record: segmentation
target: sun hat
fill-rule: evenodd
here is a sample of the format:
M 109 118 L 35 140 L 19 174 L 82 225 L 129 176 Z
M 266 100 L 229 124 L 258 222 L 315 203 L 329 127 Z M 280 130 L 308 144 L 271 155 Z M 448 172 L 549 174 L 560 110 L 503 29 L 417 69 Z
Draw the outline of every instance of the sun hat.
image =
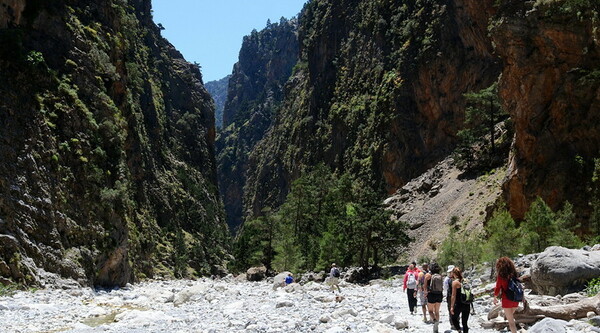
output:
M 449 265 L 447 271 L 448 273 L 452 272 L 455 267 L 454 265 Z

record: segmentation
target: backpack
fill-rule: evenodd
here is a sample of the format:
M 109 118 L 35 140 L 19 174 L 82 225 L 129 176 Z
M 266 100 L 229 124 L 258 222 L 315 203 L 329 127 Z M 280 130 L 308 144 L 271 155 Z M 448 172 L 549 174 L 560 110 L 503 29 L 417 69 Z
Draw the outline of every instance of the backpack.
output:
M 466 304 L 470 304 L 474 301 L 474 297 L 472 293 L 470 284 L 464 280 L 461 284 L 461 292 L 460 299 L 461 303 Z
M 407 280 L 407 288 L 410 289 L 415 289 L 417 284 L 417 280 L 414 275 L 414 273 L 409 273 Z
M 338 268 L 334 268 L 333 273 L 333 277 L 339 278 L 340 276 L 340 272 Z
M 443 279 L 441 275 L 439 274 L 434 274 L 431 278 L 429 289 L 430 292 L 437 292 L 441 293 L 443 290 Z
M 417 285 L 418 285 L 419 290 L 424 290 L 424 284 L 426 272 L 424 272 L 419 276 Z
M 506 291 L 506 295 L 508 299 L 515 302 L 519 302 L 523 301 L 523 299 L 524 293 L 523 288 L 518 278 L 513 276 L 508 282 L 508 288 Z

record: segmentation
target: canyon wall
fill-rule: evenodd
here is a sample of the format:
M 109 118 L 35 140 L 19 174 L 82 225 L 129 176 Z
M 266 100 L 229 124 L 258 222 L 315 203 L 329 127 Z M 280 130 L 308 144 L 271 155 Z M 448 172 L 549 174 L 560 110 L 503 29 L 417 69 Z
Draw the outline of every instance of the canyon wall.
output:
M 182 55 L 160 35 L 160 30 L 152 21 L 150 0 L 54 1 L 0 1 L 0 125 L 0 276 L 2 281 L 42 285 L 65 276 L 85 285 L 124 285 L 139 278 L 201 275 L 221 273 L 227 256 L 228 234 L 218 193 L 214 147 L 215 132 L 212 100 L 204 88 L 199 68 L 183 60 Z

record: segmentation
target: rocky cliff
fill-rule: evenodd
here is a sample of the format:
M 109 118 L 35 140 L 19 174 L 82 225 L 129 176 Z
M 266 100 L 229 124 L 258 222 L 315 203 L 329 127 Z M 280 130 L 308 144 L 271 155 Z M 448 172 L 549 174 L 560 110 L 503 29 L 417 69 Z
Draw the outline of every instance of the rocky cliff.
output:
M 50 283 L 60 275 L 87 285 L 122 285 L 143 277 L 218 273 L 226 254 L 227 229 L 217 191 L 214 152 L 214 122 L 212 101 L 203 87 L 201 75 L 197 67 L 187 62 L 161 35 L 152 20 L 150 0 L 55 1 L 0 0 L 0 140 L 0 276 L 2 280 L 30 284 Z
M 579 218 L 585 220 L 590 213 L 591 181 L 594 170 L 594 159 L 600 157 L 600 60 L 600 4 L 596 1 L 564 1 L 525 2 L 503 1 L 491 30 L 491 35 L 496 45 L 496 50 L 502 59 L 503 69 L 500 90 L 506 109 L 514 120 L 516 133 L 514 147 L 510 160 L 509 176 L 504 186 L 505 198 L 514 217 L 522 218 L 530 203 L 539 195 L 555 210 L 567 200 L 574 204 Z
M 227 76 L 219 80 L 211 81 L 205 83 L 205 87 L 214 100 L 215 106 L 215 124 L 216 128 L 221 128 L 223 121 L 223 112 L 225 104 L 227 100 L 227 94 L 229 82 L 231 75 L 227 75 Z
M 220 188 L 225 206 L 229 226 L 232 231 L 242 223 L 242 201 L 248 170 L 248 156 L 255 146 L 264 136 L 271 124 L 273 116 L 277 111 L 284 97 L 284 85 L 288 79 L 298 58 L 297 21 L 282 18 L 279 23 L 268 23 L 265 29 L 258 31 L 254 30 L 251 34 L 245 37 L 239 55 L 239 61 L 235 64 L 229 85 L 223 116 L 223 130 L 219 133 L 216 144 Z
M 336 1 L 318 0 L 307 3 L 299 17 L 300 60 L 287 86 L 285 99 L 271 129 L 250 156 L 245 202 L 251 215 L 259 215 L 264 206 L 274 206 L 283 201 L 292 183 L 307 165 L 315 165 L 323 161 L 333 169 L 349 173 L 364 180 L 374 188 L 391 193 L 448 155 L 456 144 L 456 133 L 464 119 L 464 92 L 482 90 L 497 79 L 500 69 L 487 34 L 487 20 L 494 12 L 493 1 L 478 2 L 477 6 L 465 1 L 440 2 L 436 1 L 368 1 L 350 0 Z

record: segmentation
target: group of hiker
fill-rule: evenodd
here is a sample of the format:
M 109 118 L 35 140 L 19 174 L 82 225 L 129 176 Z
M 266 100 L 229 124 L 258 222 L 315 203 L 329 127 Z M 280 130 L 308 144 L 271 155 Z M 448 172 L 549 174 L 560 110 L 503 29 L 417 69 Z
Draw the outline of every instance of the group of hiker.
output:
M 447 307 L 450 318 L 451 329 L 465 333 L 469 332 L 468 321 L 473 305 L 473 295 L 467 282 L 460 268 L 453 265 L 448 265 L 445 278 L 441 273 L 441 267 L 436 263 L 423 263 L 419 269 L 416 262 L 412 262 L 405 273 L 403 283 L 403 289 L 407 294 L 410 314 L 416 314 L 418 306 L 421 306 L 424 322 L 433 324 L 433 332 L 438 333 L 440 320 L 440 308 L 445 294 Z M 498 302 L 497 297 L 500 296 L 502 300 L 502 305 L 511 333 L 517 333 L 514 317 L 514 313 L 519 303 L 524 300 L 522 287 L 518 281 L 518 275 L 514 264 L 510 258 L 502 257 L 496 262 L 497 279 L 494 294 L 494 305 Z
M 448 265 L 445 278 L 441 273 L 441 268 L 436 262 L 429 264 L 425 263 L 418 267 L 416 262 L 412 262 L 408 267 L 403 280 L 403 291 L 407 293 L 409 310 L 412 315 L 416 314 L 419 306 L 421 307 L 424 322 L 433 324 L 433 333 L 439 333 L 440 309 L 445 295 L 452 330 L 464 333 L 469 332 L 468 321 L 473 305 L 474 296 L 471 291 L 470 285 L 464 277 L 460 268 L 453 265 Z M 496 261 L 497 282 L 494 291 L 494 305 L 498 304 L 498 298 L 501 298 L 501 304 L 511 333 L 517 332 L 514 314 L 520 302 L 524 302 L 523 290 L 513 261 L 507 257 L 502 257 Z M 339 285 L 340 269 L 332 262 L 330 271 L 326 281 L 332 292 L 341 292 Z M 293 275 L 289 274 L 284 283 L 289 284 L 293 282 Z

